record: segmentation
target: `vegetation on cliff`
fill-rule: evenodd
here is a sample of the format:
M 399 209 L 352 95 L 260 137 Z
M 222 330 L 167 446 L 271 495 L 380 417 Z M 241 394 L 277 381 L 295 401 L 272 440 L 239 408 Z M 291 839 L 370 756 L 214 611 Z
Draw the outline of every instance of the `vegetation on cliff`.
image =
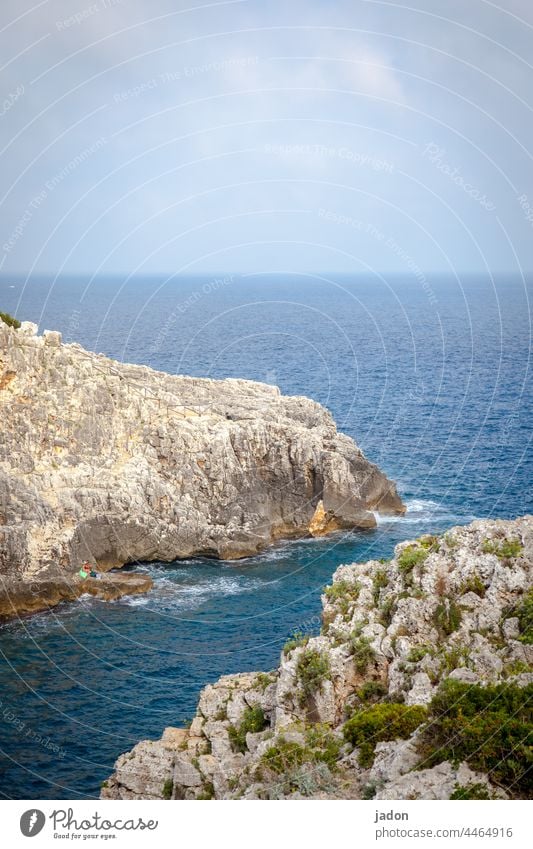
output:
M 19 329 L 22 323 L 17 319 L 9 314 L 10 313 L 0 312 L 0 320 L 10 327 L 15 329 Z
M 355 747 L 359 749 L 358 760 L 361 767 L 369 767 L 373 765 L 376 744 L 380 742 L 401 739 L 406 739 L 424 722 L 427 712 L 425 707 L 417 705 L 407 707 L 405 704 L 381 703 L 368 708 L 356 711 L 354 715 L 345 724 L 343 729 L 345 738 Z
M 530 798 L 533 791 L 533 684 L 521 687 L 511 684 L 485 685 L 472 685 L 449 679 L 443 682 L 429 706 L 429 721 L 422 735 L 419 750 L 422 756 L 421 766 L 429 767 L 448 760 L 454 763 L 466 762 L 473 768 L 486 774 L 493 783 L 505 787 L 512 796 Z
M 511 521 L 480 520 L 439 537 L 427 536 L 399 544 L 391 561 L 340 566 L 323 595 L 323 627 L 320 636 L 296 634 L 285 644 L 277 671 L 228 676 L 202 690 L 196 715 L 176 754 L 168 742 L 179 730 L 167 729 L 161 741 L 139 743 L 131 753 L 120 757 L 102 795 L 106 798 L 152 798 L 152 788 L 171 779 L 173 798 L 206 798 L 205 784 L 209 784 L 209 798 L 283 799 L 288 798 L 465 799 L 527 798 L 532 793 L 533 617 L 533 517 Z

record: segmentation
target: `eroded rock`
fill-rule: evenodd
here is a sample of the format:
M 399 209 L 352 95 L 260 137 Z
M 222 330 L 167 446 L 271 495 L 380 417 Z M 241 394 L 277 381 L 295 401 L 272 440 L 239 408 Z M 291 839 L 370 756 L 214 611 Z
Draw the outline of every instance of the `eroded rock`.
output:
M 432 751 L 431 703 L 445 682 L 482 687 L 502 684 L 522 688 L 533 682 L 533 649 L 520 612 L 533 582 L 533 516 L 511 521 L 480 520 L 436 538 L 426 537 L 397 545 L 392 561 L 339 566 L 322 599 L 324 611 L 322 635 L 291 641 L 274 672 L 226 676 L 203 689 L 188 736 L 187 752 L 180 754 L 203 775 L 202 784 L 178 783 L 173 788 L 174 798 L 234 798 L 257 799 L 312 798 L 447 799 L 458 790 L 504 799 L 507 792 L 466 761 L 458 766 L 446 760 L 438 747 Z M 168 729 L 150 751 L 142 743 L 133 749 L 128 762 L 122 754 L 102 795 L 107 798 L 150 798 L 170 767 Z M 415 722 L 388 737 L 392 714 L 385 714 L 385 732 L 368 751 L 363 748 L 371 734 L 353 744 L 343 730 L 346 718 L 363 715 L 374 707 L 396 711 L 404 717 L 415 711 Z M 196 755 L 202 743 L 210 753 Z M 513 779 L 509 795 L 517 793 Z
M 61 344 L 61 334 L 51 330 L 38 337 L 34 326 L 25 322 L 18 331 L 0 322 L 0 411 L 3 437 L 0 443 L 0 573 L 4 590 L 36 578 L 63 578 L 73 574 L 87 558 L 101 571 L 139 561 L 168 561 L 201 553 L 231 560 L 255 553 L 277 539 L 306 536 L 320 503 L 330 529 L 374 526 L 374 511 L 402 513 L 404 508 L 393 483 L 364 457 L 351 438 L 337 432 L 333 419 L 323 407 L 307 398 L 282 396 L 276 387 L 244 380 L 220 381 L 169 375 L 141 366 L 120 363 L 84 350 L 78 344 Z M 46 604 L 53 604 L 52 593 L 47 593 Z

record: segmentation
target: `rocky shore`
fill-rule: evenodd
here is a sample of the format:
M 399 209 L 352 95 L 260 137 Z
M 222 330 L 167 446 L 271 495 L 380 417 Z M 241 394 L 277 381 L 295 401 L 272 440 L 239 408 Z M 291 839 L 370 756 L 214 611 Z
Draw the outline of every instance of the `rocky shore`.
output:
M 45 608 L 79 593 L 74 577 L 82 561 L 89 558 L 101 572 L 137 561 L 169 561 L 197 554 L 232 559 L 256 553 L 280 538 L 318 535 L 341 529 L 374 527 L 374 512 L 401 513 L 405 510 L 393 483 L 367 460 L 350 437 L 338 433 L 333 419 L 323 407 L 307 398 L 282 396 L 276 387 L 242 380 L 219 381 L 170 375 L 142 366 L 124 364 L 87 351 L 77 344 L 63 344 L 59 332 L 47 331 L 38 336 L 36 325 L 24 321 L 18 330 L 0 321 L 0 606 L 1 616 Z
M 16 610 L 17 616 L 25 616 L 51 608 L 62 602 L 74 601 L 86 594 L 107 601 L 114 601 L 124 596 L 145 593 L 152 588 L 153 582 L 147 574 L 130 572 L 122 574 L 113 572 L 94 578 L 81 579 L 78 575 L 56 576 L 49 578 L 38 578 L 29 582 L 19 581 L 10 581 L 5 584 L 0 592 L 0 622 L 11 618 Z
M 225 676 L 202 690 L 190 728 L 166 728 L 160 741 L 143 741 L 117 759 L 113 775 L 102 785 L 102 799 L 284 799 L 289 798 L 464 799 L 530 798 L 533 789 L 531 771 L 533 671 L 533 516 L 510 521 L 479 520 L 466 527 L 455 527 L 441 537 L 426 536 L 397 545 L 393 560 L 340 566 L 323 595 L 323 626 L 320 636 L 295 635 L 288 641 L 275 671 Z

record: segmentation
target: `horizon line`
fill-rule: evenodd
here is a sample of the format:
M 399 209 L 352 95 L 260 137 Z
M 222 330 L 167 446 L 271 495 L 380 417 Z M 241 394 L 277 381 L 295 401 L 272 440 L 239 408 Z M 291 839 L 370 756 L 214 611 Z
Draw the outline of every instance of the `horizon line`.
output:
M 365 271 L 304 270 L 264 271 L 255 270 L 241 271 L 228 269 L 224 270 L 185 272 L 156 271 L 144 273 L 132 273 L 125 271 L 102 272 L 97 274 L 89 271 L 61 272 L 45 271 L 33 273 L 21 271 L 4 272 L 0 270 L 0 280 L 19 278 L 34 279 L 55 278 L 59 279 L 70 278 L 87 278 L 104 279 L 129 277 L 131 279 L 143 279 L 167 277 L 168 279 L 177 278 L 233 276 L 241 278 L 259 276 L 302 276 L 319 278 L 325 276 L 337 276 L 362 278 L 388 276 L 408 278 L 412 277 L 415 281 L 417 276 L 407 271 L 389 271 L 385 270 Z M 492 276 L 509 275 L 520 277 L 533 274 L 533 269 L 460 270 L 452 271 L 422 269 L 421 274 L 450 278 L 469 276 Z

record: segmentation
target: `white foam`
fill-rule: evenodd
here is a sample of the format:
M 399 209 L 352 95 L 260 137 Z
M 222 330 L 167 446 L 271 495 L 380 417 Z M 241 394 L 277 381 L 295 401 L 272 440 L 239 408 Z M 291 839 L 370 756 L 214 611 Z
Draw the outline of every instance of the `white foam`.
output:
M 425 523 L 429 521 L 446 521 L 450 523 L 457 523 L 464 524 L 473 521 L 476 517 L 473 515 L 458 515 L 448 510 L 446 506 L 435 501 L 424 499 L 413 499 L 405 501 L 406 511 L 405 515 L 395 516 L 381 515 L 375 512 L 376 521 L 379 526 L 399 523 L 407 525 Z
M 144 606 L 162 611 L 167 610 L 191 610 L 197 608 L 213 597 L 225 597 L 254 591 L 263 585 L 263 581 L 241 575 L 229 576 L 222 575 L 218 577 L 200 578 L 194 583 L 184 584 L 177 582 L 170 577 L 155 577 L 153 589 L 145 596 L 134 596 L 121 598 L 116 603 L 130 606 Z M 194 573 L 188 572 L 188 578 L 194 579 Z

